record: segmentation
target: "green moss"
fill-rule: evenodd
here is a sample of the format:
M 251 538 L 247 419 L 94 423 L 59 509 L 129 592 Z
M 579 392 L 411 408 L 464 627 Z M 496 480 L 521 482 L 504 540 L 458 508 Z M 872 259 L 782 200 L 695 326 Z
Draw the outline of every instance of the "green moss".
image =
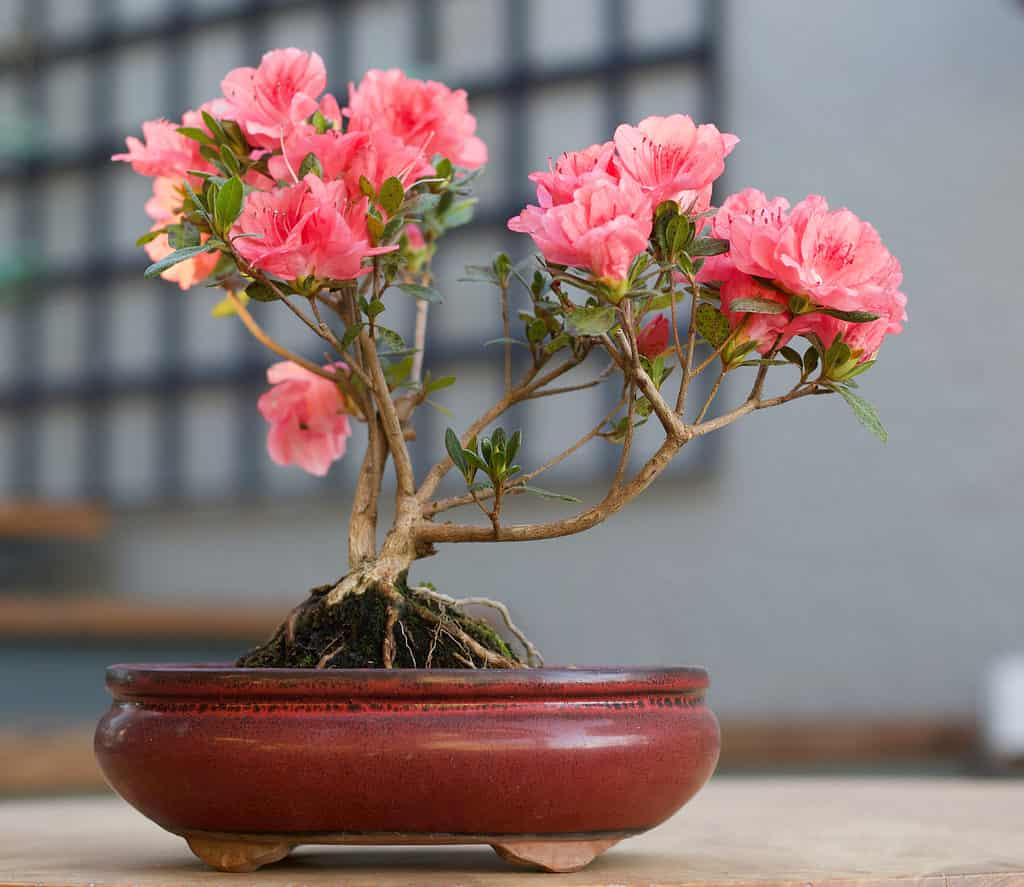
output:
M 313 590 L 295 620 L 293 639 L 289 642 L 282 626 L 268 642 L 242 655 L 235 663 L 242 667 L 277 667 L 314 668 L 326 656 L 330 668 L 382 668 L 388 606 L 394 600 L 375 587 L 348 596 L 335 606 L 326 606 L 325 593 L 332 586 L 324 586 Z M 434 620 L 421 615 L 423 609 L 455 624 L 484 648 L 518 662 L 517 656 L 492 627 L 485 622 L 417 595 L 409 589 L 403 574 L 396 586 L 402 598 L 398 601 L 399 616 L 394 629 L 394 668 L 452 668 L 483 667 L 484 663 Z

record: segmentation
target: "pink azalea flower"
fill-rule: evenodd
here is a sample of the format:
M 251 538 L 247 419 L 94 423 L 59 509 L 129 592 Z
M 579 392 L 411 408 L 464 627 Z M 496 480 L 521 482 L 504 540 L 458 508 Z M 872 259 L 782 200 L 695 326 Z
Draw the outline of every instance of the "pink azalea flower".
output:
M 554 164 L 549 163 L 549 172 L 533 172 L 527 177 L 537 185 L 538 201 L 541 207 L 545 208 L 570 202 L 576 189 L 589 180 L 603 177 L 615 180 L 619 179 L 619 172 L 614 160 L 615 143 L 608 142 L 603 144 L 597 144 L 578 152 L 567 152 L 562 154 Z
M 405 143 L 394 135 L 381 131 L 343 133 L 333 129 L 319 135 L 312 126 L 304 126 L 295 130 L 285 141 L 284 155 L 271 157 L 268 165 L 272 176 L 278 181 L 290 181 L 308 154 L 313 153 L 320 162 L 325 180 L 344 179 L 349 193 L 358 194 L 360 178 L 365 176 L 377 190 L 387 178 L 398 177 L 406 188 L 416 181 L 433 174 L 433 168 L 423 152 Z
M 642 355 L 652 360 L 667 351 L 670 330 L 668 320 L 664 314 L 659 314 L 643 325 L 637 337 L 637 343 L 638 349 Z
M 216 105 L 217 115 L 237 122 L 252 145 L 265 148 L 278 148 L 282 139 L 320 108 L 318 99 L 326 87 L 326 70 L 320 55 L 289 48 L 266 52 L 257 68 L 241 67 L 230 71 L 221 84 L 224 100 Z
M 761 285 L 747 275 L 735 273 L 721 285 L 721 312 L 728 320 L 732 330 L 741 327 L 728 350 L 733 351 L 739 346 L 754 341 L 760 354 L 767 354 L 773 347 L 785 345 L 796 332 L 791 325 L 792 317 L 788 310 L 777 314 L 751 313 L 733 309 L 733 303 L 740 299 L 758 298 L 785 304 L 785 298 L 775 290 Z
M 268 452 L 274 462 L 281 465 L 293 464 L 316 476 L 325 476 L 332 463 L 344 456 L 351 427 L 346 411 L 346 401 L 336 384 L 289 361 L 283 361 L 268 367 L 267 380 L 273 387 L 258 399 L 259 411 L 270 425 L 267 441 Z M 345 363 L 328 364 L 324 369 L 346 369 Z
M 612 179 L 596 178 L 585 183 L 575 190 L 572 201 L 546 209 L 528 205 L 520 215 L 509 220 L 509 230 L 529 234 L 546 259 L 553 263 L 587 268 L 598 278 L 613 284 L 623 281 L 628 275 L 632 261 L 647 248 L 653 222 L 651 200 L 634 181 L 627 179 L 617 182 Z
M 184 179 L 188 170 L 205 169 L 209 166 L 199 153 L 199 143 L 178 133 L 179 124 L 160 119 L 144 122 L 142 126 L 144 142 L 133 136 L 126 137 L 127 152 L 113 155 L 111 160 L 129 162 L 134 171 L 142 175 L 175 179 Z
M 234 234 L 256 234 L 260 236 L 240 238 L 234 241 L 236 251 L 255 267 L 288 280 L 310 276 L 340 280 L 353 279 L 366 271 L 361 264 L 366 257 L 394 250 L 396 246 L 372 247 L 366 225 L 367 199 L 363 197 L 350 198 L 343 181 L 325 182 L 310 173 L 296 185 L 248 195 L 245 206 L 233 230 Z
M 830 211 L 823 197 L 812 195 L 791 208 L 783 198 L 768 200 L 762 192 L 749 188 L 727 199 L 712 221 L 712 235 L 730 240 L 730 252 L 708 259 L 697 278 L 703 281 L 721 281 L 723 311 L 736 298 L 760 297 L 780 301 L 786 299 L 777 290 L 759 285 L 752 278 L 770 279 L 787 292 L 807 297 L 814 306 L 847 311 L 864 311 L 879 315 L 879 320 L 862 323 L 847 322 L 815 311 L 792 317 L 788 314 L 760 315 L 754 322 L 762 332 L 761 345 L 770 333 L 783 331 L 783 342 L 795 335 L 816 334 L 827 348 L 838 334 L 863 361 L 873 359 L 886 335 L 900 333 L 905 316 L 906 296 L 898 289 L 903 276 L 898 262 L 883 245 L 875 229 L 848 210 Z
M 773 279 L 788 291 L 808 296 L 818 305 L 841 310 L 866 310 L 904 319 L 905 296 L 897 289 L 903 280 L 899 262 L 882 243 L 877 231 L 848 210 L 830 211 L 824 197 L 812 195 L 794 206 L 788 215 L 767 225 L 752 215 L 736 215 L 731 220 L 729 257 L 739 270 L 750 275 Z
M 618 164 L 649 192 L 654 206 L 666 200 L 674 200 L 694 212 L 703 212 L 710 205 L 711 185 L 724 171 L 724 160 L 739 140 L 735 135 L 721 132 L 712 124 L 695 125 L 689 116 L 678 114 L 667 117 L 647 117 L 636 126 L 620 125 L 614 135 Z
M 348 107 L 343 111 L 349 118 L 349 132 L 385 130 L 430 157 L 440 155 L 449 159 L 453 164 L 470 169 L 478 168 L 487 162 L 487 147 L 475 134 L 476 118 L 468 112 L 467 93 L 463 90 L 452 90 L 440 82 L 411 79 L 398 69 L 385 70 L 369 70 L 357 87 L 350 84 Z
M 146 203 L 145 210 L 155 223 L 150 230 L 157 230 L 181 221 L 180 209 L 182 201 L 181 182 L 166 178 L 157 178 L 154 182 L 154 194 Z M 183 291 L 211 275 L 219 259 L 218 252 L 199 255 L 170 267 L 160 274 L 163 279 L 176 282 Z M 169 242 L 166 234 L 162 234 L 143 246 L 151 262 L 157 262 L 174 251 Z M 203 235 L 203 240 L 208 239 L 208 235 Z

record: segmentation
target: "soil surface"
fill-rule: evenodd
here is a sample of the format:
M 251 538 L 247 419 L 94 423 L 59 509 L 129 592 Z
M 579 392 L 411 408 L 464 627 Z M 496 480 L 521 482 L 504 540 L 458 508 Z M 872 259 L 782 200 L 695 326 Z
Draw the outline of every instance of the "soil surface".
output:
M 331 607 L 324 601 L 333 584 L 315 588 L 267 642 L 243 654 L 235 664 L 241 667 L 340 668 L 462 668 L 517 667 L 521 660 L 489 624 L 409 587 L 402 580 L 394 589 L 383 590 L 373 586 L 360 593 L 350 594 Z

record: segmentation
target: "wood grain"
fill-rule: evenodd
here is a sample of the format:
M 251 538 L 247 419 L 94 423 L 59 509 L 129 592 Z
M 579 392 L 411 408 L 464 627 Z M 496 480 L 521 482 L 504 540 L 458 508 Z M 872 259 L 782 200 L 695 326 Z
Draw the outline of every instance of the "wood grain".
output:
M 951 780 L 877 780 L 717 778 L 675 818 L 649 834 L 625 841 L 580 873 L 531 876 L 508 868 L 485 847 L 393 848 L 303 848 L 248 880 L 212 872 L 193 858 L 183 840 L 164 832 L 115 799 L 0 803 L 0 885 L 151 887 L 252 883 L 265 887 L 334 885 L 391 887 L 413 883 L 421 887 L 543 884 L 547 887 L 633 885 L 702 887 L 1023 887 L 1024 879 L 1024 784 Z
M 0 501 L 0 538 L 56 538 L 95 539 L 102 535 L 109 526 L 110 519 L 109 512 L 102 506 L 89 503 L 58 503 L 28 500 Z
M 95 640 L 223 640 L 250 643 L 265 639 L 288 612 L 290 605 L 285 603 L 256 605 L 244 601 L 235 606 L 202 603 L 174 604 L 127 598 L 103 597 L 69 597 L 41 599 L 37 596 L 0 596 L 0 639 L 19 640 L 51 640 L 87 638 Z

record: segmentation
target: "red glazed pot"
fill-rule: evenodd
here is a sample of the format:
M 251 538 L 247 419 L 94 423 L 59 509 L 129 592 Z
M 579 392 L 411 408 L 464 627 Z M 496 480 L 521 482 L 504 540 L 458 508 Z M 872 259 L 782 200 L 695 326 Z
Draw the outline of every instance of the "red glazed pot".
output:
M 167 830 L 186 838 L 195 853 L 214 868 L 247 872 L 285 856 L 295 845 L 311 843 L 487 843 L 508 859 L 555 871 L 577 870 L 617 841 L 654 827 L 673 814 L 703 786 L 713 772 L 719 753 L 718 721 L 705 703 L 708 676 L 702 669 L 358 670 L 248 669 L 200 665 L 116 665 L 106 671 L 113 704 L 96 729 L 95 751 L 108 783 L 132 806 Z

